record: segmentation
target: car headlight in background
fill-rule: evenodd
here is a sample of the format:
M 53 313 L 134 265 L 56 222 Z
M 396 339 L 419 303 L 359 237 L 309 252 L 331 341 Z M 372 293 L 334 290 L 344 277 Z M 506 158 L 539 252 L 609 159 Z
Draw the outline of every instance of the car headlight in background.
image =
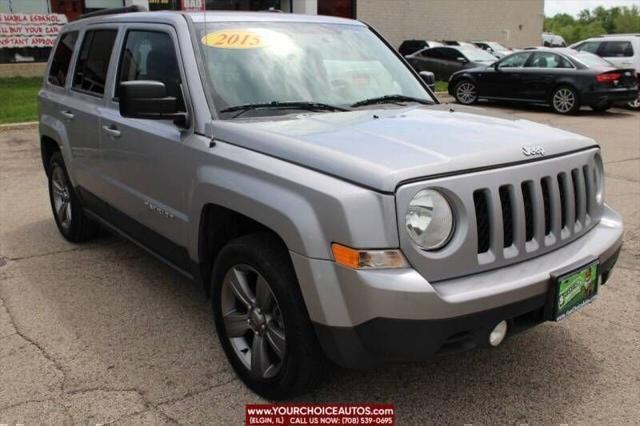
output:
M 454 227 L 454 219 L 452 210 L 450 205 L 444 196 L 436 190 L 430 189 L 425 189 L 417 193 L 410 203 L 405 219 L 406 229 L 412 240 L 420 247 L 426 250 L 433 250 L 441 248 L 450 240 Z
M 602 204 L 604 197 L 604 173 L 603 162 L 600 154 L 596 154 L 594 158 L 594 167 L 595 189 L 595 197 L 597 204 Z

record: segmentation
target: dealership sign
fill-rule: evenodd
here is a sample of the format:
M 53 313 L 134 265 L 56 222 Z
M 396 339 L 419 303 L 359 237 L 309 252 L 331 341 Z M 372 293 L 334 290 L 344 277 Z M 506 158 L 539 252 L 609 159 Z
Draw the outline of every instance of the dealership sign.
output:
M 61 27 L 68 21 L 64 14 L 24 14 L 20 13 L 16 14 L 0 13 L 0 48 L 48 47 L 52 47 L 59 32 Z
M 187 11 L 201 11 L 205 10 L 205 1 L 203 0 L 181 0 L 181 9 Z

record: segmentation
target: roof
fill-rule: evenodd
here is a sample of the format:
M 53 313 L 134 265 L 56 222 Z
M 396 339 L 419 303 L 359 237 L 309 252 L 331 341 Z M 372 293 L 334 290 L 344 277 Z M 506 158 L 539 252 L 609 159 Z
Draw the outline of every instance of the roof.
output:
M 198 12 L 163 11 L 117 13 L 83 18 L 67 24 L 69 28 L 91 24 L 113 22 L 137 22 L 160 23 L 170 23 L 175 22 L 184 16 L 188 16 L 192 20 L 197 23 L 206 22 L 212 23 L 223 22 L 289 22 L 312 23 L 324 23 L 365 26 L 362 22 L 355 20 L 328 16 L 279 13 L 266 11 L 262 12 L 214 11 Z

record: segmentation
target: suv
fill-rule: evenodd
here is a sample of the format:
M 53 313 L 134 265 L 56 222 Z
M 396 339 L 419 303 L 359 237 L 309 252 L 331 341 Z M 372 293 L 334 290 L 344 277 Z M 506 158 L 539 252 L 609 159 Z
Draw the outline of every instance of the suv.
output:
M 545 320 L 557 320 L 590 301 L 609 276 L 621 245 L 622 219 L 603 200 L 603 164 L 598 145 L 591 139 L 520 119 L 502 118 L 440 104 L 418 75 L 384 40 L 362 22 L 330 17 L 270 13 L 140 12 L 104 14 L 77 20 L 63 27 L 51 57 L 39 98 L 41 149 L 55 222 L 65 239 L 78 244 L 94 236 L 100 224 L 131 240 L 188 277 L 203 284 L 212 299 L 212 315 L 222 347 L 238 376 L 258 394 L 275 400 L 306 392 L 321 376 L 325 358 L 347 367 L 364 368 L 387 362 L 415 361 L 463 350 L 501 344 L 504 338 Z
M 640 34 L 614 34 L 597 37 L 593 37 L 569 46 L 576 50 L 590 52 L 602 57 L 618 67 L 623 68 L 633 68 L 636 72 L 636 77 L 640 83 Z M 635 100 L 628 103 L 628 107 L 635 109 L 640 109 L 640 97 Z

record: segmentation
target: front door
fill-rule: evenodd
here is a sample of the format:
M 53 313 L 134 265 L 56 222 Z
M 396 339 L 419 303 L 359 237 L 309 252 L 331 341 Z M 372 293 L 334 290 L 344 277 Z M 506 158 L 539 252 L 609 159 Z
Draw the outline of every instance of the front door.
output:
M 492 97 L 512 99 L 517 99 L 521 96 L 522 84 L 522 71 L 525 64 L 531 53 L 529 52 L 524 52 L 509 56 L 498 62 L 494 72 L 486 74 L 486 88 L 487 96 Z
M 193 171 L 181 160 L 184 148 L 184 141 L 193 134 L 192 130 L 178 126 L 171 120 L 155 120 L 126 118 L 121 116 L 119 110 L 119 83 L 124 81 L 139 80 L 159 81 L 165 84 L 168 96 L 175 96 L 184 107 L 182 88 L 183 76 L 176 52 L 177 35 L 170 25 L 151 25 L 140 24 L 128 26 L 125 30 L 119 62 L 112 90 L 113 97 L 101 117 L 100 126 L 101 137 L 102 171 L 108 189 L 105 201 L 114 208 L 112 218 L 118 227 L 182 269 L 188 270 L 188 259 L 186 251 L 187 226 L 186 203 L 190 175 Z

